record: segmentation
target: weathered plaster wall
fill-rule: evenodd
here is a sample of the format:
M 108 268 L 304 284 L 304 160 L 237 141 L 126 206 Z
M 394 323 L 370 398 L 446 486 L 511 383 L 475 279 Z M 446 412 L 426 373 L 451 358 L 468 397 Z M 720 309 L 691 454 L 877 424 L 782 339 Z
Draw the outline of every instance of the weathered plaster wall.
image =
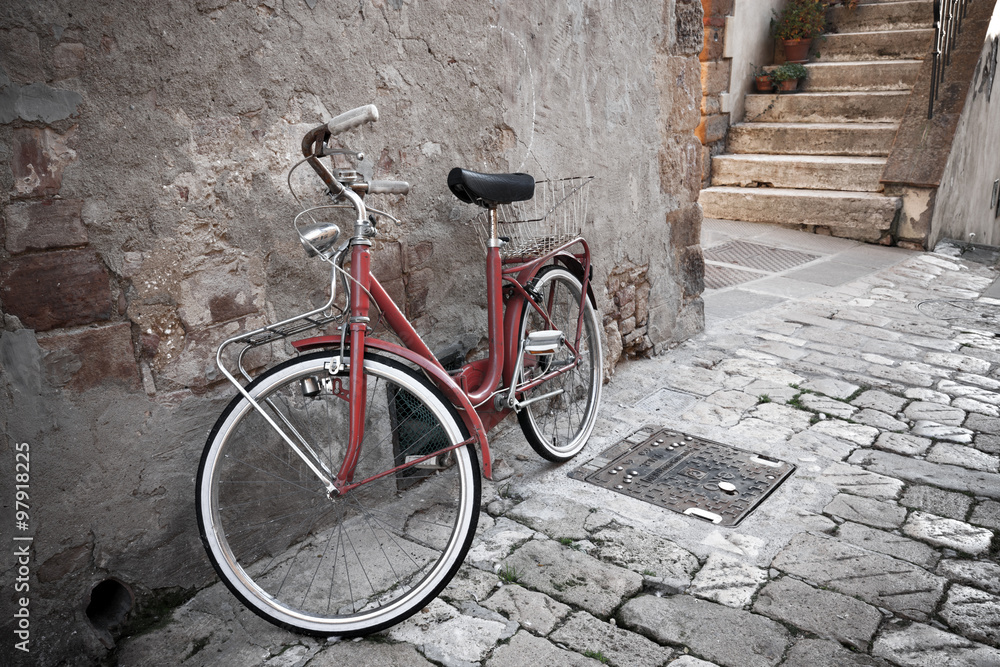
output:
M 995 185 L 1000 179 L 1000 162 L 997 157 L 1000 146 L 1000 83 L 997 71 L 1000 54 L 1000 3 L 995 8 L 973 77 L 947 162 L 936 197 L 936 204 L 931 222 L 929 244 L 932 248 L 940 239 L 947 238 L 964 241 L 970 241 L 969 234 L 975 234 L 972 240 L 979 244 L 1000 245 L 1000 185 Z
M 12 470 L 16 443 L 30 444 L 32 664 L 93 663 L 113 640 L 89 623 L 86 610 L 96 584 L 111 577 L 132 587 L 142 604 L 153 590 L 203 586 L 212 576 L 194 525 L 193 480 L 204 437 L 230 395 L 213 368 L 214 347 L 227 336 L 317 304 L 325 274 L 319 263 L 306 261 L 289 224 L 296 208 L 284 182 L 305 130 L 340 111 L 374 101 L 383 113 L 379 124 L 349 136 L 349 144 L 374 157 L 366 168 L 379 178 L 403 178 L 415 184 L 411 196 L 385 203 L 404 223 L 386 227 L 377 255 L 377 272 L 433 346 L 458 339 L 471 349 L 481 347 L 485 321 L 480 252 L 474 231 L 460 224 L 477 212 L 448 194 L 444 177 L 455 164 L 483 170 L 524 170 L 543 177 L 596 174 L 585 232 L 595 253 L 595 292 L 605 316 L 609 360 L 652 351 L 688 337 L 702 326 L 699 186 L 701 146 L 693 131 L 699 123 L 702 8 L 693 0 L 453 3 L 442 0 L 205 0 L 150 3 L 13 0 L 0 6 L 0 240 L 0 420 L 5 470 Z M 6 637 L 15 564 L 8 550 L 2 564 Z M 4 531 L 13 525 L 13 476 L 0 480 Z M 4 641 L 0 662 L 14 649 Z

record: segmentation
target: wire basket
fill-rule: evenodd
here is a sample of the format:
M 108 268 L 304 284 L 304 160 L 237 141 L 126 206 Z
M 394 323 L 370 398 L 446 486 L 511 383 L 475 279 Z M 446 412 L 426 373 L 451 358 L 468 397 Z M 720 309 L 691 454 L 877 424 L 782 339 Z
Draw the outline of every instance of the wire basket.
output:
M 579 236 L 586 220 L 589 196 L 589 185 L 594 176 L 545 180 L 535 182 L 535 194 L 531 200 L 497 206 L 499 236 L 506 241 L 501 247 L 501 257 L 505 259 L 539 257 Z M 489 211 L 485 210 L 470 221 L 476 228 L 481 243 L 486 249 L 490 236 L 490 224 Z

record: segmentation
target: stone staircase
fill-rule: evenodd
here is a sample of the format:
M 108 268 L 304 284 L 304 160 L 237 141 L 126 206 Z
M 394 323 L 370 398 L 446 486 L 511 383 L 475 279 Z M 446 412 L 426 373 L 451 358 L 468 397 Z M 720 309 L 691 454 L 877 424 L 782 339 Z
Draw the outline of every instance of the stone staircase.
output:
M 712 186 L 701 191 L 700 201 L 706 217 L 805 226 L 836 236 L 872 242 L 886 242 L 902 200 L 883 195 L 879 180 L 923 58 L 929 53 L 933 39 L 933 0 L 865 0 L 853 12 L 839 6 L 830 10 L 830 22 L 837 29 L 813 45 L 820 56 L 806 66 L 809 75 L 796 94 L 748 94 L 745 102 L 745 121 L 730 127 L 726 153 L 712 158 Z

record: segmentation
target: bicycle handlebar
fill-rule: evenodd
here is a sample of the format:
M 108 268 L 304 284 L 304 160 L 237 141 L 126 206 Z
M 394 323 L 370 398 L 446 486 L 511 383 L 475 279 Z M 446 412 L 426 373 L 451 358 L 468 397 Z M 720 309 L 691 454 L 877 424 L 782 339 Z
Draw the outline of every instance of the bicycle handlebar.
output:
M 338 115 L 326 123 L 326 127 L 331 135 L 335 135 L 367 123 L 376 122 L 379 118 L 379 112 L 374 104 L 370 104 L 353 109 Z
M 403 181 L 379 180 L 373 180 L 368 183 L 368 194 L 390 194 L 407 195 L 410 189 L 410 184 Z

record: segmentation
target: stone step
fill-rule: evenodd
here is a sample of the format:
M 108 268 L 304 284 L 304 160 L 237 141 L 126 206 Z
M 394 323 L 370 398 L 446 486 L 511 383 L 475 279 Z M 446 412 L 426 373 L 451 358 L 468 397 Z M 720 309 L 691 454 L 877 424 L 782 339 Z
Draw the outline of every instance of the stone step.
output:
M 779 155 L 759 154 L 725 154 L 712 157 L 712 185 L 745 187 L 761 184 L 774 188 L 781 188 L 875 192 L 881 191 L 880 178 L 886 162 L 885 158 L 872 157 Z
M 817 58 L 824 62 L 910 59 L 922 59 L 930 53 L 935 30 L 928 28 L 863 32 L 826 33 L 812 49 L 819 54 Z
M 728 149 L 730 153 L 821 155 L 888 156 L 898 125 L 894 123 L 773 123 L 743 123 L 731 126 L 728 137 Z
M 840 33 L 882 30 L 894 30 L 912 28 L 933 28 L 933 2 L 925 0 L 910 0 L 872 4 L 860 4 L 853 10 L 849 10 L 843 5 L 829 9 L 827 16 L 829 21 Z
M 812 62 L 805 65 L 808 72 L 807 78 L 801 85 L 801 90 L 814 92 L 823 91 L 835 92 L 842 91 L 911 90 L 917 80 L 922 60 L 885 60 L 879 61 Z
M 898 122 L 903 116 L 910 94 L 905 91 L 863 91 L 859 92 L 801 92 L 793 94 L 750 94 L 745 97 L 745 122 Z
M 902 201 L 898 198 L 859 192 L 824 191 L 776 188 L 713 187 L 702 190 L 699 200 L 706 217 L 733 220 L 826 228 L 834 236 L 870 242 L 877 242 L 889 232 Z

